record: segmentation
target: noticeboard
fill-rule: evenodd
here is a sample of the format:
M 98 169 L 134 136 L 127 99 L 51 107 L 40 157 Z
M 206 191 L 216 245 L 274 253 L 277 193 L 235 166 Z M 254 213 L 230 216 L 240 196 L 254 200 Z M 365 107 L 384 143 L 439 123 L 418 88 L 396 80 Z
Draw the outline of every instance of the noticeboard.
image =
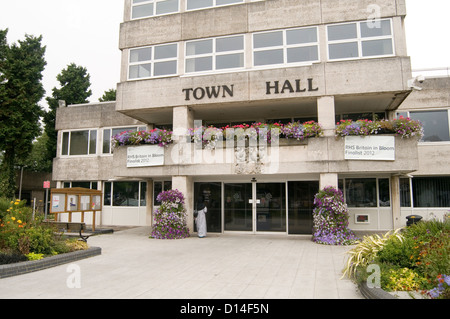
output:
M 92 226 L 95 231 L 95 213 L 102 210 L 102 191 L 83 188 L 63 188 L 61 189 L 51 189 L 51 197 L 50 213 L 55 215 L 55 220 L 57 220 L 57 215 L 61 213 L 69 213 L 69 222 L 72 222 L 72 213 L 81 213 L 81 221 L 84 222 L 84 212 L 93 212 L 93 219 Z

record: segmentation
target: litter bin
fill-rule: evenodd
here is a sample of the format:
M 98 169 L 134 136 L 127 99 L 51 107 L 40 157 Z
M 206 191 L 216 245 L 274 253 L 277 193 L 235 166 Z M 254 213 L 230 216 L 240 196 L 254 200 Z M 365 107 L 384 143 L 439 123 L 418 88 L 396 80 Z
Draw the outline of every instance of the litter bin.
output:
M 406 217 L 407 221 L 406 225 L 409 227 L 410 226 L 417 223 L 422 220 L 423 217 L 419 215 L 410 215 Z

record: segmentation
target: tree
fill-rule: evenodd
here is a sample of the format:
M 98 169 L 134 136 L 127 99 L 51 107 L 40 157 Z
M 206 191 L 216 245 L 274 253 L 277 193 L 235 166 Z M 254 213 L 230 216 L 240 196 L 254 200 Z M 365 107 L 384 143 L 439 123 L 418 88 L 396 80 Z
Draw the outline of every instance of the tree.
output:
M 57 76 L 60 85 L 59 89 L 55 87 L 52 91 L 52 96 L 46 98 L 49 108 L 49 110 L 44 114 L 43 121 L 45 125 L 44 131 L 48 138 L 46 143 L 47 145 L 46 160 L 51 162 L 56 155 L 57 136 L 57 132 L 55 129 L 56 111 L 59 106 L 59 101 L 64 100 L 67 105 L 89 103 L 88 98 L 92 95 L 90 79 L 90 76 L 85 68 L 72 63 Z
M 0 167 L 0 196 L 12 198 L 15 192 L 15 164 L 25 159 L 31 151 L 33 141 L 41 132 L 39 120 L 43 113 L 38 103 L 43 97 L 45 93 L 42 83 L 42 73 L 46 65 L 44 57 L 46 48 L 42 46 L 42 36 L 36 37 L 25 34 L 25 40 L 9 46 L 7 42 L 7 30 L 0 30 L 0 151 L 4 154 Z
M 99 102 L 116 101 L 116 89 L 111 89 L 109 90 L 104 92 L 103 96 L 99 99 Z

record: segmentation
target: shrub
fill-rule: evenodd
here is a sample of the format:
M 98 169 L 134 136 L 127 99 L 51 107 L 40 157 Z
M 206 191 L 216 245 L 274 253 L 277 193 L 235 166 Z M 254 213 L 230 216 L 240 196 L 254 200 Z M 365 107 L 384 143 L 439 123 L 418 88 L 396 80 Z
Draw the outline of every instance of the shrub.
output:
M 383 248 L 387 241 L 394 238 L 401 242 L 403 240 L 403 236 L 399 233 L 400 229 L 396 230 L 397 231 L 387 233 L 382 236 L 376 234 L 368 236 L 364 236 L 362 241 L 358 241 L 355 247 L 346 253 L 350 256 L 347 260 L 346 265 L 343 271 L 343 277 L 347 276 L 352 279 L 358 269 L 364 271 L 366 266 L 374 262 L 378 254 Z
M 387 271 L 382 272 L 382 276 L 381 280 L 382 282 L 382 286 L 388 291 L 417 291 L 422 289 L 426 286 L 428 282 L 426 278 L 415 271 L 406 267 L 402 268 L 392 268 Z
M 0 265 L 6 264 L 10 264 L 15 263 L 26 261 L 28 260 L 28 258 L 22 254 L 15 252 L 0 252 Z
M 415 261 L 417 257 L 418 253 L 417 248 L 415 250 L 415 242 L 412 238 L 403 236 L 401 238 L 397 237 L 392 237 L 387 239 L 382 248 L 378 253 L 376 258 L 377 262 L 385 263 L 395 265 L 399 267 L 414 268 L 416 267 Z
M 26 254 L 27 259 L 31 261 L 34 260 L 40 260 L 44 258 L 43 256 L 45 255 L 41 254 L 38 254 L 34 253 L 30 252 L 32 253 Z
M 436 277 L 436 279 L 437 287 L 434 288 L 429 291 L 428 294 L 432 299 L 450 299 L 450 275 L 441 274 Z

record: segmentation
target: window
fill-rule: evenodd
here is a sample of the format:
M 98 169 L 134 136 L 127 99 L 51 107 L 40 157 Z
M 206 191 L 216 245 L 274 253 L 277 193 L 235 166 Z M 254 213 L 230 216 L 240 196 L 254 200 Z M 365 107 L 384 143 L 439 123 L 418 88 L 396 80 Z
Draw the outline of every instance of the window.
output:
M 306 28 L 286 30 L 273 31 L 261 33 L 257 33 L 253 35 L 253 62 L 254 66 L 261 66 L 282 64 L 305 63 L 317 62 L 319 60 L 318 43 L 317 27 Z
M 153 201 L 153 205 L 156 206 L 160 206 L 161 204 L 162 203 L 158 201 L 157 198 L 160 193 L 164 191 L 168 191 L 172 189 L 172 182 L 170 181 L 155 181 L 154 184 Z
M 237 36 L 191 41 L 186 43 L 186 73 L 201 72 L 205 72 L 218 70 L 235 69 L 244 67 L 244 35 L 239 35 Z
M 121 182 L 105 182 L 104 189 L 104 206 L 129 207 L 137 207 L 146 205 L 146 182 L 132 182 L 125 181 Z
M 413 205 L 418 208 L 431 207 L 439 208 L 442 207 L 450 207 L 450 177 L 415 177 L 412 179 L 413 201 Z
M 136 79 L 157 77 L 175 75 L 177 74 L 178 46 L 177 44 L 168 44 L 151 47 L 147 47 L 134 49 L 130 49 L 129 66 L 129 79 Z
M 449 120 L 448 110 L 440 110 L 438 111 L 410 112 L 410 116 L 412 119 L 419 120 L 423 124 L 424 130 L 424 135 L 421 141 L 428 142 L 450 141 Z
M 349 207 L 377 207 L 377 200 L 376 181 L 375 177 L 370 179 L 345 179 L 345 186 L 346 202 Z
M 154 16 L 178 12 L 179 10 L 179 0 L 132 0 L 132 19 L 136 19 Z
M 122 127 L 118 128 L 108 128 L 103 130 L 103 148 L 102 153 L 105 154 L 110 154 L 112 150 L 111 147 L 111 138 L 118 134 L 125 131 L 129 131 L 136 132 L 137 130 L 142 131 L 146 129 L 145 127 Z
M 186 0 L 186 6 L 187 10 L 193 10 L 212 7 L 222 6 L 226 5 L 244 3 L 244 0 Z
M 394 54 L 393 38 L 392 33 L 392 19 L 385 19 L 387 20 L 369 21 L 332 25 L 327 26 L 328 44 L 328 54 L 330 60 L 350 59 L 381 56 L 390 56 Z
M 61 155 L 91 155 L 96 154 L 97 130 L 84 130 L 82 131 L 75 131 L 63 132 L 62 144 L 62 148 Z
M 390 207 L 390 180 L 387 178 L 350 178 L 345 180 L 345 196 L 348 207 Z M 339 188 L 343 187 L 341 183 Z
M 410 179 L 408 178 L 400 178 L 400 206 L 403 207 L 411 207 L 411 198 L 410 183 Z
M 63 182 L 64 188 L 73 188 L 78 187 L 97 190 L 98 188 L 97 189 L 98 182 L 94 182 L 84 181 L 86 182 L 80 181 L 75 181 L 71 182 Z

